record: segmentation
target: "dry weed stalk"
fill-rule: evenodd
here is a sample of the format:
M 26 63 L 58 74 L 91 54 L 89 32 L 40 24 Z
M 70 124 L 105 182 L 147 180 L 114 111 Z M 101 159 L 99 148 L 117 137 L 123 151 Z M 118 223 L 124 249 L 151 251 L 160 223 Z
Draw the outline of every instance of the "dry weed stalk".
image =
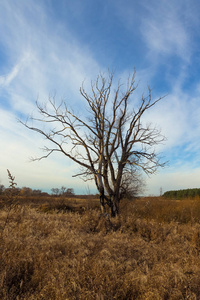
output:
M 6 195 L 6 200 L 4 204 L 4 207 L 6 211 L 7 212 L 5 221 L 2 227 L 1 228 L 1 235 L 0 239 L 2 243 L 3 241 L 3 233 L 9 221 L 9 219 L 11 212 L 17 208 L 18 204 L 18 190 L 17 192 L 16 187 L 17 183 L 15 182 L 15 178 L 16 177 L 12 176 L 11 172 L 7 169 L 9 181 L 10 185 L 9 186 L 8 192 Z

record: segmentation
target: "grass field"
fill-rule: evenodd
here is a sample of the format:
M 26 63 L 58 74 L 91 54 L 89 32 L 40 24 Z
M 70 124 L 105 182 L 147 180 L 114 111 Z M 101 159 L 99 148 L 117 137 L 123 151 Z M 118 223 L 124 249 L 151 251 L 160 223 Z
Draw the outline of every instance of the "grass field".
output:
M 177 201 L 154 197 L 122 202 L 120 218 L 108 220 L 100 214 L 97 199 L 64 199 L 60 200 L 50 198 L 45 200 L 37 199 L 21 199 L 21 204 L 10 212 L 9 218 L 4 229 L 5 221 L 8 213 L 3 206 L 0 211 L 0 223 L 2 234 L 0 248 L 0 299 L 4 300 L 21 299 L 31 300 L 36 299 L 102 299 L 200 299 L 200 198 Z

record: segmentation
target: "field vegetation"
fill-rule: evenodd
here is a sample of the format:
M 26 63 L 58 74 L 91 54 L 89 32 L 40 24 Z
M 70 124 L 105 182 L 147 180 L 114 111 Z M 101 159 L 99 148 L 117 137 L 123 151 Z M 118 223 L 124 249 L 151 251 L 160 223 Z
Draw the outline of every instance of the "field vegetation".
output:
M 77 197 L 63 199 L 50 197 L 44 198 L 32 197 L 28 199 L 20 196 L 16 205 L 8 212 L 8 207 L 2 204 L 0 210 L 1 241 L 0 246 L 0 299 L 4 300 L 67 299 L 177 299 L 200 299 L 200 262 L 199 258 L 200 248 L 200 201 L 198 197 L 179 201 L 166 199 L 162 197 L 153 197 L 122 201 L 120 209 L 120 216 L 116 218 L 109 218 L 102 215 L 99 209 L 98 199 L 81 199 Z

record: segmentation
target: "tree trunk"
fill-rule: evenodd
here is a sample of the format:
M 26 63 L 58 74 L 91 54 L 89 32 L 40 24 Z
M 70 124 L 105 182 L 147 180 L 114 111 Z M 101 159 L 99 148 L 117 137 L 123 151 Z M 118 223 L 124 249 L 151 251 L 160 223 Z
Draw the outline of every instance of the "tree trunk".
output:
M 105 207 L 105 200 L 104 189 L 105 188 L 101 187 L 99 193 L 100 191 L 100 204 L 101 210 L 103 214 L 106 212 Z
M 119 201 L 118 197 L 114 196 L 112 196 L 111 199 L 111 204 L 110 202 L 111 206 L 110 206 L 111 208 L 111 217 L 116 217 L 119 213 Z

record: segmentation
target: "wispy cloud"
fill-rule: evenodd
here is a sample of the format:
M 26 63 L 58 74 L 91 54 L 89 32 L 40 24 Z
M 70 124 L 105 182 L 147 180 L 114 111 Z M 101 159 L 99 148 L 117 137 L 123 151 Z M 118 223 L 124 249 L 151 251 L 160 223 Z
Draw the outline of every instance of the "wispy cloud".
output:
M 193 51 L 192 48 L 192 37 L 190 32 L 191 28 L 190 26 L 193 22 L 192 17 L 187 9 L 186 0 L 181 5 L 179 1 L 167 1 L 163 0 L 158 2 L 154 1 L 150 2 L 144 1 L 144 5 L 146 12 L 143 16 L 141 22 L 141 33 L 150 53 L 150 56 L 154 55 L 160 55 L 162 59 L 169 58 L 169 56 L 175 56 L 181 58 L 185 63 L 189 63 Z
M 51 20 L 45 15 L 43 6 L 36 6 L 34 1 L 30 1 L 28 7 L 25 1 L 21 1 L 19 5 L 13 1 L 10 3 L 4 0 L 1 4 L 0 25 L 3 30 L 7 24 L 6 33 L 1 29 L 0 38 L 6 48 L 10 56 L 10 61 L 13 62 L 11 66 L 4 69 L 4 73 L 0 78 L 0 83 L 2 87 L 6 88 L 9 93 L 8 101 L 11 101 L 13 106 L 18 110 L 21 106 L 22 111 L 24 107 L 24 102 L 31 102 L 35 101 L 38 95 L 42 99 L 47 98 L 50 92 L 59 91 L 60 96 L 74 96 L 74 91 L 78 91 L 81 83 L 85 78 L 100 69 L 96 61 L 92 58 L 92 54 L 82 46 L 67 31 L 67 27 L 64 37 L 63 29 L 55 23 L 53 27 Z M 68 95 L 64 94 L 68 90 Z M 76 97 L 78 92 L 75 92 Z M 51 26 L 48 25 L 50 21 Z
M 8 86 L 12 83 L 13 80 L 17 77 L 19 73 L 21 68 L 26 64 L 26 57 L 23 57 L 19 62 L 18 61 L 16 65 L 14 65 L 14 66 L 8 74 L 0 76 L 0 85 L 1 87 Z

